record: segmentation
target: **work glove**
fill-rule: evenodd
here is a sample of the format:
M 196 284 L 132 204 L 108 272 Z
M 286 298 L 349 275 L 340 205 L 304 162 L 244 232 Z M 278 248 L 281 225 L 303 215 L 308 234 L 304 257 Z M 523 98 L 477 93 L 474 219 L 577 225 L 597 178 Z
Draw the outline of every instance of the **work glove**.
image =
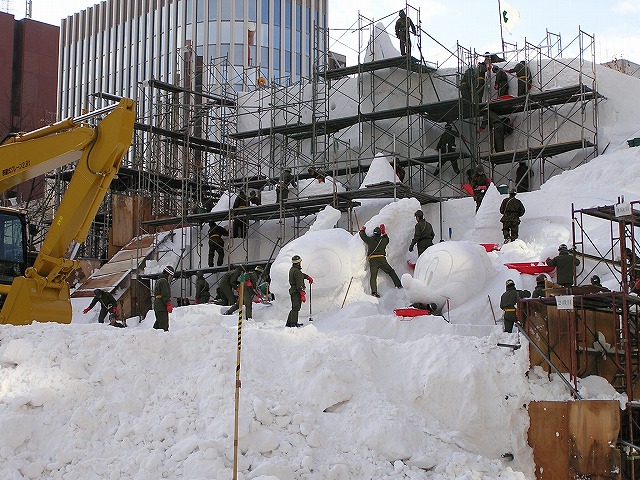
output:
M 83 311 L 83 314 L 87 314 L 90 310 L 91 309 L 87 307 L 87 309 L 86 307 Z
M 380 224 L 380 226 L 381 234 L 384 235 L 386 234 L 386 229 L 384 224 Z
M 416 243 L 412 242 L 409 247 L 409 252 L 412 252 L 414 248 L 415 244 Z
M 118 311 L 117 312 L 117 308 L 115 305 L 113 308 L 113 314 L 116 315 Z
M 300 294 L 300 298 L 302 303 L 305 303 L 306 301 L 306 293 L 303 291 L 301 291 Z
M 168 313 L 172 313 L 173 309 L 172 305 L 170 301 L 166 302 L 166 308 Z
M 360 230 L 363 231 L 367 230 L 366 229 L 366 226 L 362 226 Z
M 314 281 L 312 277 L 311 276 L 307 276 L 307 281 L 308 279 L 309 284 L 313 284 Z

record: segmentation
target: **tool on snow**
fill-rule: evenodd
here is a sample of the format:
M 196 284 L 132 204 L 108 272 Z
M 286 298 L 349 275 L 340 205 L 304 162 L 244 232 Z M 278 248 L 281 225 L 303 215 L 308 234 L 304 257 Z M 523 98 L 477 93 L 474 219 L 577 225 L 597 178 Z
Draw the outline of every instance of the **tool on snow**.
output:
M 309 322 L 313 322 L 312 313 L 312 284 L 309 284 Z
M 489 294 L 488 296 L 488 300 L 490 307 L 491 311 L 494 321 L 494 325 L 497 325 L 497 322 L 495 313 L 493 308 L 492 303 L 490 296 Z
M 349 281 L 348 287 L 345 293 L 345 294 L 341 307 L 342 308 L 344 307 L 346 300 L 347 297 L 353 280 L 353 277 L 351 277 L 350 282 Z

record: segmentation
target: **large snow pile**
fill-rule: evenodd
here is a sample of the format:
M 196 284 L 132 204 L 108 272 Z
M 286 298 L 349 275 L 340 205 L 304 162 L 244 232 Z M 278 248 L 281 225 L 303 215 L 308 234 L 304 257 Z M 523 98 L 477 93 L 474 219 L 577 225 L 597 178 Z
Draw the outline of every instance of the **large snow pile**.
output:
M 418 200 L 363 200 L 357 212 L 368 233 L 384 222 L 391 240 L 387 252 L 389 261 L 408 288 L 396 290 L 386 275 L 379 273 L 380 300 L 370 296 L 365 246 L 357 235 L 335 227 L 338 212 L 325 209 L 309 232 L 283 248 L 273 264 L 274 305 L 256 304 L 252 321 L 244 321 L 239 394 L 239 478 L 260 480 L 445 479 L 497 478 L 518 480 L 535 478 L 532 453 L 527 444 L 528 401 L 569 399 L 564 383 L 528 367 L 527 349 L 497 348 L 498 343 L 514 344 L 523 339 L 502 332 L 492 317 L 507 278 L 521 288 L 533 289 L 535 278 L 507 269 L 506 262 L 539 261 L 554 253 L 560 243 L 571 243 L 571 210 L 640 199 L 640 149 L 623 148 L 549 180 L 539 191 L 518 195 L 526 207 L 518 240 L 487 254 L 477 244 L 502 241 L 499 206 L 502 196 L 491 186 L 477 214 L 471 197 L 422 208 L 443 241 L 425 252 L 412 272 L 406 260 L 417 261 L 408 252 Z M 170 316 L 170 332 L 152 330 L 153 312 L 141 323 L 131 320 L 127 330 L 96 324 L 97 308 L 87 315 L 81 313 L 91 299 L 74 299 L 72 325 L 38 324 L 24 327 L 0 326 L 0 479 L 170 478 L 231 480 L 232 476 L 238 333 L 235 316 L 222 316 L 220 307 L 212 304 L 176 308 Z M 316 279 L 300 316 L 304 329 L 284 328 L 289 305 L 286 277 L 292 254 L 303 257 L 302 269 Z M 639 123 L 619 101 L 610 103 L 605 134 L 620 149 L 623 136 L 640 130 Z M 442 316 L 425 316 L 408 321 L 393 315 L 393 309 L 433 297 L 446 306 Z M 580 380 L 581 396 L 625 400 L 598 376 Z M 388 158 L 378 158 L 365 184 L 396 180 Z M 607 222 L 587 222 L 585 231 L 596 245 L 608 245 L 610 232 Z M 596 270 L 607 287 L 619 287 L 607 268 Z M 614 97 L 619 77 L 612 75 L 604 90 Z M 226 209 L 233 198 L 227 194 L 215 209 Z M 593 265 L 579 271 L 579 281 L 584 281 Z M 501 459 L 504 452 L 514 454 L 512 463 Z

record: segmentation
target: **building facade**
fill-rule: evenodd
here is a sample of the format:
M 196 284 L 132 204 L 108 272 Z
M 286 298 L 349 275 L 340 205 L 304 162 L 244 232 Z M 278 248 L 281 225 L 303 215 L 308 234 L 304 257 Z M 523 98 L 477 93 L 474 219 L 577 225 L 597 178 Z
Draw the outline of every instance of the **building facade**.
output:
M 16 21 L 13 15 L 0 12 L 0 141 L 12 133 L 31 131 L 56 121 L 56 89 L 58 66 L 58 49 L 59 27 L 35 21 L 27 18 Z M 19 202 L 27 202 L 33 199 L 42 197 L 44 190 L 43 176 L 20 185 L 7 195 L 17 195 Z
M 324 50 L 324 33 L 327 16 L 327 0 L 107 0 L 62 20 L 60 39 L 59 102 L 58 108 L 61 118 L 78 114 L 89 107 L 88 97 L 99 92 L 136 98 L 138 83 L 152 79 L 191 89 L 211 91 L 211 84 L 227 83 L 237 90 L 274 81 L 285 85 L 309 76 L 313 70 L 313 57 Z M 198 67 L 222 58 L 227 60 L 228 68 L 216 74 L 226 78 L 214 78 L 210 74 L 201 79 L 194 73 Z

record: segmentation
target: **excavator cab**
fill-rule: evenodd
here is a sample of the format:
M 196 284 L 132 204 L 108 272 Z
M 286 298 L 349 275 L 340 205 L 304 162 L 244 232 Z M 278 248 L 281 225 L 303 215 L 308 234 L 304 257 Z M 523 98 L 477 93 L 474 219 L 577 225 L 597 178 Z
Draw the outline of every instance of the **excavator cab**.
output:
M 5 285 L 11 285 L 15 277 L 24 276 L 27 265 L 27 231 L 25 215 L 21 212 L 9 209 L 0 208 L 0 284 Z M 0 295 L 0 308 L 4 301 L 5 295 Z

